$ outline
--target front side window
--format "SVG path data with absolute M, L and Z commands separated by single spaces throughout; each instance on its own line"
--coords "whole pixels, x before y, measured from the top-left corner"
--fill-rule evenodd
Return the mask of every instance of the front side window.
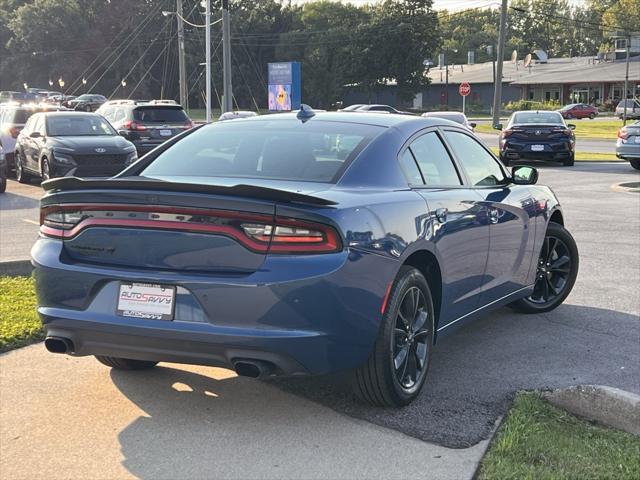
M 198 129 L 163 152 L 140 174 L 149 177 L 170 176 L 223 177 L 257 178 L 325 182 L 336 181 L 336 174 L 374 137 L 384 131 L 384 127 L 356 124 L 315 121 L 304 124 L 297 120 L 268 120 L 252 121 L 239 120 L 209 125 Z
M 429 186 L 461 185 L 461 181 L 450 156 L 436 132 L 430 132 L 423 135 L 411 143 L 409 149 L 412 153 L 418 165 L 424 179 L 424 183 Z
M 488 186 L 502 184 L 507 180 L 502 169 L 494 157 L 476 140 L 470 136 L 460 132 L 450 131 L 446 131 L 445 134 L 447 140 L 453 149 L 458 161 L 463 167 L 466 172 L 471 184 L 475 186 Z
M 89 136 L 116 135 L 116 133 L 106 120 L 99 116 L 74 115 L 56 116 L 49 116 L 46 121 L 47 127 L 47 131 L 50 136 Z

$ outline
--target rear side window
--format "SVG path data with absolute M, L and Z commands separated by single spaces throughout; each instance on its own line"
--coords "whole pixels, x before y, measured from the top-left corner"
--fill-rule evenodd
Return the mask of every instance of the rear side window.
M 384 127 L 333 122 L 312 121 L 304 124 L 297 120 L 253 121 L 236 120 L 206 126 L 189 135 L 159 155 L 141 174 L 148 177 L 161 176 L 230 177 L 255 178 L 325 182 L 335 182 L 338 174 L 373 138 L 384 131 Z
M 182 124 L 187 122 L 189 120 L 185 112 L 180 108 L 154 107 L 138 107 L 133 112 L 134 120 L 144 123 L 161 123 L 165 124 L 170 123 L 178 123 Z
M 423 178 L 426 185 L 435 185 L 439 186 L 450 185 L 461 185 L 461 181 L 450 156 L 436 132 L 430 132 L 423 135 L 411 143 L 409 149 L 413 155 L 418 165 Z

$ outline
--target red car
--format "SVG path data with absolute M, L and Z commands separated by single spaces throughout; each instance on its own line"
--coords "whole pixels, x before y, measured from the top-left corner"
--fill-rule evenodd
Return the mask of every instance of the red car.
M 590 105 L 584 104 L 570 104 L 557 111 L 566 119 L 578 119 L 587 118 L 594 119 L 599 113 L 597 108 Z

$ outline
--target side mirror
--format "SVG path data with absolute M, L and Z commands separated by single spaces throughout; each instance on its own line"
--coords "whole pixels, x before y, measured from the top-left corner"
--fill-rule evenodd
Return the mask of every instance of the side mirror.
M 569 124 L 567 125 L 569 129 L 574 130 L 576 129 L 576 125 L 574 124 Z
M 471 122 L 468 124 L 472 127 L 470 128 L 475 128 L 477 127 L 477 123 L 473 122 Z
M 503 124 L 501 123 L 499 123 L 493 126 L 493 128 L 497 130 L 502 130 L 503 128 Z
M 35 131 L 33 132 L 29 135 L 31 139 L 32 138 L 40 138 L 41 136 L 40 132 Z
M 516 166 L 512 168 L 512 180 L 514 184 L 523 185 L 529 185 L 536 184 L 538 179 L 538 172 L 536 168 L 528 166 L 520 165 L 522 166 Z

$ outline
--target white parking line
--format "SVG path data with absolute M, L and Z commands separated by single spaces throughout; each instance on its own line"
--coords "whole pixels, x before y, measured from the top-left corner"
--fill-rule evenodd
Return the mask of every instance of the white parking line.
M 39 226 L 40 225 L 39 222 L 29 219 L 23 218 L 22 221 Z

